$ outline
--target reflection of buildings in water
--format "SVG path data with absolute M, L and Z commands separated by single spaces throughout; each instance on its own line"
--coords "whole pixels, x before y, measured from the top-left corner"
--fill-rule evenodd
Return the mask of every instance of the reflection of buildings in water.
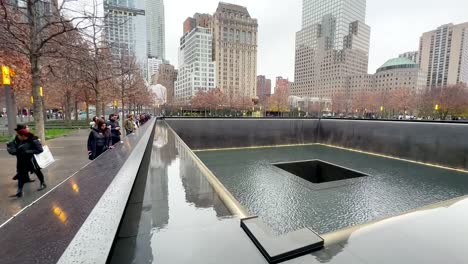
M 200 194 L 212 192 L 213 190 L 209 183 L 204 176 L 200 171 L 196 163 L 193 159 L 188 150 L 180 142 L 176 142 L 177 148 L 179 151 L 179 155 L 181 160 L 180 165 L 180 171 L 183 185 L 186 191 L 186 198 L 188 199 L 193 196 L 196 196 Z
M 177 150 L 175 146 L 175 138 L 173 134 L 169 132 L 166 124 L 158 123 L 155 130 L 155 137 L 153 143 L 153 153 L 151 157 L 152 161 L 150 167 L 166 168 L 176 159 L 177 155 Z
M 229 216 L 231 215 L 226 209 L 223 203 L 215 192 L 196 162 L 191 155 L 190 151 L 178 140 L 175 143 L 178 150 L 180 159 L 180 175 L 185 192 L 186 200 L 187 202 L 192 203 L 198 208 L 213 208 L 218 217 Z
M 157 125 L 155 129 L 155 138 L 153 144 L 156 148 L 161 148 L 165 146 L 168 142 L 168 128 L 164 125 Z
M 175 137 L 169 130 L 166 125 L 162 123 L 158 123 L 156 127 L 149 171 L 149 180 L 147 186 L 151 199 L 151 201 L 157 201 L 158 206 L 157 210 L 152 210 L 153 228 L 164 228 L 168 223 L 169 217 L 168 210 L 169 212 L 168 197 L 168 167 L 176 160 L 178 153 L 175 144 Z
M 141 230 L 147 234 L 152 233 L 154 229 L 158 230 L 163 229 L 169 224 L 168 183 L 168 167 L 176 160 L 177 154 L 177 150 L 175 146 L 175 140 L 174 136 L 162 122 L 156 125 L 149 166 L 146 179 L 141 179 L 146 183 L 141 191 L 144 196 L 144 200 L 141 204 L 140 212 L 143 219 L 139 219 L 140 223 L 140 228 L 148 228 L 151 230 Z M 147 261 L 148 259 L 151 264 L 154 260 L 153 251 L 151 247 L 151 236 L 143 236 L 139 239 L 146 239 L 140 244 L 145 246 L 138 247 L 140 252 L 138 259 Z M 144 217 L 144 212 L 151 212 L 152 215 Z
M 176 158 L 177 154 L 174 143 L 174 139 L 169 137 L 167 128 L 164 124 L 158 123 L 155 128 L 155 132 L 148 171 L 146 175 L 138 175 L 145 178 L 140 180 L 145 183 L 141 185 L 136 184 L 136 188 L 140 188 L 132 190 L 140 193 L 136 195 L 141 195 L 141 207 L 134 210 L 139 212 L 139 218 L 131 220 L 139 222 L 139 232 L 146 234 L 150 234 L 155 229 L 159 230 L 165 228 L 169 222 L 168 186 L 167 169 Z M 155 260 L 153 255 L 153 251 L 151 245 L 151 236 L 140 236 L 141 246 L 134 248 L 138 248 L 138 255 L 136 259 L 151 263 Z M 151 215 L 145 216 L 145 212 L 151 212 Z

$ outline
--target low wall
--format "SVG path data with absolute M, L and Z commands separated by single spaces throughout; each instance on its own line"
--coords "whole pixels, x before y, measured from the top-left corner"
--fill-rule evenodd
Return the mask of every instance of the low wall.
M 307 119 L 167 119 L 166 121 L 187 144 L 191 149 L 203 149 L 259 146 L 316 143 L 328 144 L 424 162 L 459 168 L 468 168 L 468 124 L 456 123 L 413 122 L 325 119 L 319 120 Z
M 319 143 L 334 145 L 376 153 L 424 162 L 460 168 L 468 168 L 468 124 L 415 122 L 381 121 L 347 120 L 321 120 L 319 127 Z
M 277 145 L 296 144 L 313 143 L 317 141 L 318 120 L 303 120 L 283 119 L 279 120 L 271 119 L 166 119 L 166 121 L 184 141 L 191 149 L 200 149 L 223 148 L 260 146 Z

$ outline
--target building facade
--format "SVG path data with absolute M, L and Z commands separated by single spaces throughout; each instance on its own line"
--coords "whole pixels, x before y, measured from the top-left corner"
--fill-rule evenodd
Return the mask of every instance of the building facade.
M 163 63 L 163 60 L 158 58 L 154 58 L 154 57 L 152 58 L 148 58 L 147 61 L 147 67 L 148 71 L 147 74 L 148 78 L 148 82 L 151 82 L 152 78 L 152 76 L 158 72 L 160 67 Z
M 119 68 L 123 56 L 135 56 L 137 62 L 146 75 L 147 51 L 146 25 L 145 8 L 144 0 L 128 0 L 124 1 L 114 0 L 104 0 L 104 11 L 107 15 L 104 20 L 105 32 L 105 40 L 110 45 L 113 62 L 113 67 Z
M 183 32 L 184 34 L 188 33 L 197 27 L 210 28 L 212 20 L 212 16 L 208 14 L 203 14 L 197 13 L 192 17 L 187 18 L 183 25 Z
M 403 53 L 398 56 L 400 58 L 405 58 L 410 60 L 418 64 L 419 62 L 419 51 L 410 51 L 412 52 L 407 52 Z
M 257 37 L 258 25 L 257 20 L 251 17 L 246 7 L 230 4 L 220 2 L 211 22 L 211 27 L 213 34 L 213 58 L 216 63 L 217 87 L 221 89 L 229 96 L 238 96 L 254 98 L 256 94 L 257 84 Z
M 158 71 L 153 75 L 152 76 L 152 84 L 157 85 L 155 84 L 160 84 L 166 88 L 167 98 L 167 103 L 169 104 L 173 104 L 175 95 L 174 93 L 175 91 L 175 83 L 177 79 L 178 72 L 173 65 L 165 63 L 160 65 Z
M 271 79 L 267 79 L 264 75 L 261 75 L 257 76 L 257 92 L 256 94 L 258 98 L 260 103 L 265 103 L 268 97 L 271 96 Z
M 164 0 L 146 0 L 145 2 L 146 6 L 145 11 L 146 15 L 147 33 L 147 56 L 150 58 L 156 58 L 164 60 L 165 58 L 165 17 Z
M 351 76 L 367 74 L 370 34 L 370 27 L 365 24 L 366 0 L 303 0 L 302 30 L 296 33 L 295 78 L 291 91 L 293 95 L 301 97 L 330 98 L 336 93 L 346 91 L 348 78 Z
M 468 83 L 468 23 L 464 23 L 456 25 L 452 24 L 443 25 L 432 31 L 424 33 L 420 39 L 420 51 L 419 64 L 428 74 L 426 83 L 427 87 L 438 87 L 463 83 Z
M 284 79 L 283 77 L 279 76 L 277 78 L 276 76 L 276 81 L 274 90 L 275 92 L 279 89 L 281 89 L 285 90 L 289 93 L 290 92 L 292 83 L 288 80 L 290 79 Z
M 379 68 L 375 74 L 366 74 L 351 76 L 347 78 L 347 91 L 345 94 L 350 101 L 355 101 L 364 92 L 376 92 L 385 95 L 386 93 L 402 89 L 409 90 L 411 93 L 416 94 L 424 92 L 426 88 L 426 83 L 427 73 L 422 69 L 412 60 L 405 58 L 395 58 L 389 60 Z
M 374 91 L 390 91 L 400 89 L 407 89 L 415 94 L 423 92 L 425 89 L 425 80 L 428 74 L 422 69 L 412 60 L 405 58 L 395 58 L 388 61 L 378 69 L 374 76 Z
M 192 98 L 199 91 L 207 91 L 216 88 L 216 77 L 215 64 L 212 58 L 212 45 L 213 37 L 210 29 L 208 28 L 197 27 L 185 34 L 180 40 L 179 57 L 179 70 L 175 87 L 174 97 L 177 103 L 188 104 Z

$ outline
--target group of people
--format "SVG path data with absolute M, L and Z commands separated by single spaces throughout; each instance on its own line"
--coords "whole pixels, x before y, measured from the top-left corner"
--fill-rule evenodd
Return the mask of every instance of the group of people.
M 38 191 L 42 191 L 47 187 L 45 183 L 44 176 L 34 157 L 35 154 L 39 154 L 43 152 L 43 148 L 41 142 L 34 134 L 29 131 L 29 127 L 26 125 L 17 125 L 15 139 L 7 144 L 7 151 L 12 155 L 17 157 L 16 175 L 12 179 L 18 181 L 17 193 L 9 197 L 14 197 L 19 198 L 23 196 L 23 188 L 26 183 L 35 182 L 29 178 L 29 173 L 35 173 L 40 182 L 40 186 Z
M 106 122 L 103 117 L 99 118 L 95 116 L 90 124 L 91 131 L 88 138 L 88 156 L 90 160 L 93 160 L 109 149 L 112 149 L 115 144 L 121 141 L 122 129 L 119 122 L 119 114 L 110 114 L 108 121 Z M 135 130 L 145 123 L 150 119 L 150 116 L 146 114 L 137 115 L 129 114 L 126 119 L 124 123 L 124 128 L 127 136 L 135 132 Z
M 44 151 L 40 140 L 30 131 L 28 126 L 19 124 L 15 130 L 16 135 L 13 141 L 7 143 L 7 150 L 9 154 L 16 156 L 17 159 L 16 174 L 12 179 L 18 181 L 18 186 L 16 194 L 9 196 L 19 198 L 23 196 L 23 188 L 26 183 L 30 183 L 36 181 L 29 178 L 29 174 L 32 173 L 36 174 L 40 184 L 38 191 L 44 190 L 47 186 L 45 182 L 44 176 L 33 155 L 42 153 Z M 119 122 L 119 116 L 116 114 L 111 114 L 107 122 L 102 118 L 94 117 L 91 123 L 91 131 L 88 138 L 88 155 L 90 160 L 94 160 L 107 150 L 112 149 L 115 144 L 121 141 L 121 128 Z M 134 133 L 136 129 L 145 123 L 150 119 L 150 115 L 144 114 L 136 116 L 129 114 L 124 124 L 124 128 L 127 136 Z

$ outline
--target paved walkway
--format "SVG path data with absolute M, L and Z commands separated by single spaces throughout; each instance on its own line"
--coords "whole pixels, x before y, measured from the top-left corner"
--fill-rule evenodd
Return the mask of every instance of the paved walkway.
M 87 164 L 89 161 L 87 156 L 86 143 L 89 130 L 82 129 L 71 133 L 67 136 L 47 141 L 47 144 L 57 161 L 48 168 L 43 171 L 48 188 L 44 191 L 38 192 L 39 183 L 36 178 L 36 182 L 24 185 L 24 195 L 22 199 L 9 198 L 8 196 L 14 194 L 17 188 L 17 182 L 12 180 L 13 175 L 15 175 L 16 167 L 16 157 L 12 156 L 7 153 L 5 143 L 0 143 L 0 225 L 22 209 L 30 204 L 77 171 Z M 35 173 L 30 178 L 35 179 Z

